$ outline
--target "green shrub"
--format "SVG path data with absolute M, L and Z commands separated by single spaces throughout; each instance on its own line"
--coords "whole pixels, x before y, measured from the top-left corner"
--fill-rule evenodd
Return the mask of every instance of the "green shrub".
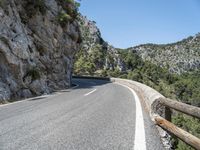
M 62 11 L 63 12 L 59 12 L 58 17 L 58 21 L 62 27 L 66 26 L 67 23 L 72 20 L 71 16 L 66 13 Z
M 142 78 L 142 74 L 138 71 L 132 71 L 134 72 L 129 72 L 127 76 L 128 79 L 133 80 L 140 82 L 142 82 L 143 76 Z
M 74 73 L 76 74 L 83 75 L 81 74 L 86 75 L 86 74 L 89 75 L 93 75 L 95 71 L 95 64 L 93 62 L 87 61 L 86 62 L 86 58 L 84 56 L 80 56 L 77 60 L 74 65 Z
M 114 77 L 119 77 L 121 74 L 120 70 L 116 68 L 114 71 L 109 71 L 108 75 L 109 73 L 109 76 Z
M 103 69 L 100 74 L 101 77 L 107 77 L 108 75 L 107 70 Z
M 2 36 L 0 36 L 0 41 L 5 42 L 3 43 L 9 46 L 9 40 L 6 38 Z
M 127 79 L 127 77 L 128 79 L 127 74 L 123 74 L 121 75 L 117 78 Z
M 75 1 L 75 6 L 77 10 L 81 5 L 79 4 L 81 3 L 76 2 Z
M 30 70 L 29 70 L 26 75 L 27 76 L 31 76 L 31 77 L 33 81 L 39 79 L 40 79 L 40 74 L 38 69 L 34 68 Z
M 35 0 L 35 8 L 39 10 L 42 14 L 45 14 L 46 12 L 46 6 L 44 0 Z
M 2 7 L 3 8 L 5 4 L 5 0 L 0 0 L 0 7 Z
M 44 46 L 40 45 L 36 45 L 37 49 L 37 50 L 42 57 L 47 51 L 47 50 Z
M 71 17 L 72 21 L 77 18 L 78 14 L 78 10 L 80 6 L 80 3 L 76 2 L 73 0 L 59 0 L 60 3 L 67 14 Z
M 38 11 L 42 13 L 44 15 L 46 12 L 46 6 L 44 0 L 27 0 L 25 5 L 24 7 L 26 10 L 26 14 L 27 12 L 28 17 L 33 17 Z
M 9 1 L 7 0 L 0 0 L 0 6 L 8 16 L 9 12 L 7 6 L 9 5 Z
M 68 3 L 74 4 L 75 3 L 74 0 L 64 0 Z
M 176 113 L 178 114 L 173 115 L 172 120 L 172 122 L 178 126 L 179 127 L 187 131 L 188 132 L 189 132 L 199 138 L 200 138 L 200 120 L 180 113 Z M 175 148 L 177 150 L 195 150 L 180 140 L 176 138 L 174 138 L 174 142 Z

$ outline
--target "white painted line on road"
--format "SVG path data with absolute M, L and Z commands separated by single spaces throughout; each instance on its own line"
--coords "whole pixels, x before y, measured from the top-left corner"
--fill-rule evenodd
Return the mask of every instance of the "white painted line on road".
M 86 96 L 87 96 L 95 92 L 97 89 L 95 89 L 90 92 L 83 95 Z
M 133 89 L 125 85 L 119 83 L 115 83 L 118 84 L 127 88 L 132 92 L 135 98 L 136 108 L 136 115 L 135 132 L 134 149 L 135 150 L 146 150 L 146 141 L 145 134 L 144 121 L 142 109 L 141 104 L 139 98 L 136 93 Z

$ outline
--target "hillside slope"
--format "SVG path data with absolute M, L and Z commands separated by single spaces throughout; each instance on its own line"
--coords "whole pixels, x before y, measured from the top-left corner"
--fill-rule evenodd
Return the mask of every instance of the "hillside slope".
M 141 45 L 131 48 L 128 49 L 134 51 L 143 59 L 143 60 L 152 62 L 153 63 L 159 66 L 168 68 L 170 72 L 179 74 L 185 72 L 193 70 L 197 70 L 200 69 L 200 34 L 196 34 L 195 36 L 192 36 L 185 39 L 181 41 L 175 43 L 163 45 L 149 44 Z
M 10 99 L 24 98 L 51 92 L 56 89 L 64 88 L 70 86 L 71 82 L 71 75 L 74 55 L 79 50 L 80 36 L 79 26 L 76 20 L 77 10 L 76 3 L 73 1 L 65 0 L 44 0 L 46 1 L 38 0 L 1 0 L 0 3 L 0 104 Z

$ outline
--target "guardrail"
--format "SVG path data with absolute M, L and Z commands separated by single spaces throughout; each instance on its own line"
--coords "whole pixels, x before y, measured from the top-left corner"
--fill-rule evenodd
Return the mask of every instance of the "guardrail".
M 169 133 L 174 135 L 192 147 L 198 150 L 200 150 L 200 139 L 189 133 L 178 127 L 169 121 L 171 121 L 171 111 L 172 109 L 178 111 L 196 118 L 200 119 L 200 108 L 183 103 L 173 100 L 165 98 L 165 97 L 155 90 L 151 88 L 150 87 L 138 82 L 124 79 L 114 78 L 104 78 L 84 76 L 75 76 L 75 78 L 96 79 L 101 79 L 109 81 L 116 82 L 126 85 L 133 89 L 137 93 L 141 100 L 143 105 L 147 111 L 149 111 L 150 116 L 153 122 L 157 125 L 163 129 L 164 130 L 159 130 L 160 134 L 160 135 L 164 136 L 161 138 L 166 138 L 166 134 L 162 133 L 166 131 Z
M 94 77 L 88 76 L 72 76 L 72 78 L 86 79 L 91 79 L 100 80 L 111 81 L 111 79 L 106 77 L 98 77 L 92 76 Z
M 154 123 L 160 127 L 165 131 L 176 136 L 176 137 L 180 139 L 187 144 L 194 148 L 198 150 L 200 150 L 200 139 L 189 133 L 178 127 L 169 121 L 171 121 L 171 115 L 172 110 L 175 110 L 191 116 L 200 119 L 200 108 L 186 104 L 174 100 L 168 99 L 166 98 L 155 90 L 143 84 L 137 82 L 124 79 L 122 79 L 112 78 L 111 81 L 116 82 L 120 82 L 118 83 L 124 84 L 135 90 L 135 91 L 138 95 L 142 101 L 149 112 L 151 118 Z M 162 137 L 165 138 L 166 135 Z M 164 133 L 160 133 L 161 135 Z M 161 129 L 160 132 L 162 132 Z
M 172 120 L 168 118 L 166 119 L 158 115 L 156 115 L 155 114 L 154 119 L 157 125 L 161 127 L 162 129 L 166 130 L 180 139 L 192 147 L 198 150 L 200 150 L 200 139 L 187 132 L 170 122 Z M 173 109 L 175 110 L 191 116 L 196 118 L 200 119 L 200 108 L 183 103 L 169 99 L 165 98 L 158 98 L 153 105 L 157 104 L 156 105 L 158 106 L 154 106 L 152 107 L 156 107 L 161 105 L 167 107 L 166 109 Z

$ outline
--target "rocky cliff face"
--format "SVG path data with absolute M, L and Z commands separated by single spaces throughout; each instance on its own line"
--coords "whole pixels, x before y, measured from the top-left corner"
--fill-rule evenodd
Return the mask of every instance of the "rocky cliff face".
M 196 34 L 198 35 L 193 36 L 176 43 L 163 45 L 149 44 L 142 45 L 131 48 L 129 49 L 135 52 L 140 56 L 141 56 L 143 60 L 146 60 L 151 62 L 162 67 L 164 67 L 168 68 L 170 72 L 179 74 L 187 71 L 196 70 L 200 69 L 200 34 Z
M 0 3 L 0 104 L 9 99 L 24 98 L 51 92 L 54 90 L 69 87 L 71 83 L 71 75 L 75 53 L 79 50 L 80 36 L 79 26 L 75 18 L 76 8 L 73 1 L 53 0 L 1 0 Z
M 78 19 L 79 21 L 80 28 L 82 35 L 82 41 L 81 50 L 78 54 L 77 56 L 77 60 L 75 64 L 75 73 L 79 74 L 83 73 L 84 74 L 91 74 L 101 72 L 103 69 L 112 70 L 118 69 L 122 71 L 125 69 L 124 63 L 119 55 L 118 51 L 112 46 L 105 42 L 101 36 L 101 33 L 99 29 L 96 25 L 96 22 L 88 20 L 87 17 L 83 16 L 80 15 Z M 80 67 L 81 64 L 81 69 Z

